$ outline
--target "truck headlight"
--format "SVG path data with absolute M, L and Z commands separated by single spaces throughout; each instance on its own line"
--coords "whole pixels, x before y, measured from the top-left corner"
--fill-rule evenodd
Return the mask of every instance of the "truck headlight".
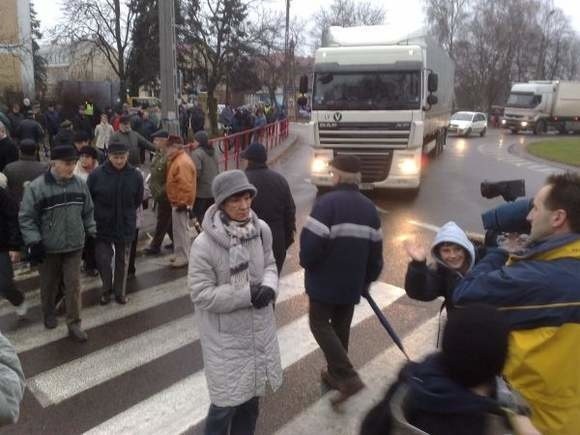
M 322 157 L 315 157 L 313 160 L 311 165 L 311 169 L 312 173 L 323 173 L 328 172 L 329 162 L 328 164 L 329 160 Z
M 419 172 L 419 168 L 415 159 L 413 158 L 404 158 L 399 161 L 398 166 L 401 173 L 405 175 L 414 175 L 418 173 Z
M 504 119 L 502 119 L 501 124 L 504 125 L 506 124 L 506 120 Z
M 526 121 L 522 121 L 521 124 L 522 127 L 526 127 L 528 126 L 528 122 Z

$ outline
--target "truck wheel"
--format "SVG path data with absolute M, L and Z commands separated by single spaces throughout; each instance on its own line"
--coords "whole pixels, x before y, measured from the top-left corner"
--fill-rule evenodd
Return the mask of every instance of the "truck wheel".
M 480 137 L 484 137 L 486 134 L 486 127 L 484 127 L 482 131 L 480 133 Z
M 468 138 L 471 134 L 472 133 L 472 129 L 470 128 L 468 128 L 465 133 L 464 136 L 464 137 Z
M 541 120 L 536 123 L 533 133 L 536 135 L 539 135 L 545 133 L 546 130 L 546 126 L 544 121 Z

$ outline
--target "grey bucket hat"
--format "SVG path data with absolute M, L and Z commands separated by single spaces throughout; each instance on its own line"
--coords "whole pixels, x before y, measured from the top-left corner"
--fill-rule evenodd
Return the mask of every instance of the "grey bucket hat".
M 240 170 L 230 170 L 221 173 L 215 177 L 212 183 L 212 191 L 216 205 L 219 207 L 227 198 L 236 194 L 247 191 L 251 193 L 252 197 L 255 197 L 257 193 L 256 187 L 250 183 L 245 173 Z

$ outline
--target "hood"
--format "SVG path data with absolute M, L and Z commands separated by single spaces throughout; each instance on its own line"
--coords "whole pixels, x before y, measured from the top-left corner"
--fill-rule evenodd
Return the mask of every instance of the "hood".
M 227 250 L 230 248 L 230 238 L 225 229 L 220 215 L 221 211 L 216 204 L 209 207 L 204 216 L 202 227 L 203 231 L 219 245 Z M 252 209 L 250 215 L 250 220 L 252 220 L 257 229 L 259 227 L 258 217 Z
M 450 125 L 454 125 L 459 127 L 460 128 L 465 128 L 471 125 L 472 123 L 472 121 L 460 120 L 450 120 L 449 123 Z
M 440 243 L 449 242 L 457 244 L 466 249 L 470 258 L 469 261 L 470 264 L 468 270 L 472 269 L 475 263 L 475 250 L 474 246 L 465 233 L 455 222 L 451 221 L 443 225 L 437 233 L 431 248 L 431 252 L 432 256 L 438 263 L 444 267 L 448 267 L 446 265 L 437 254 L 435 249 Z
M 489 412 L 497 408 L 496 402 L 490 398 L 477 395 L 468 389 L 454 382 L 447 376 L 439 354 L 432 354 L 420 363 L 411 363 L 406 374 L 409 387 L 409 395 L 410 405 L 415 409 L 433 413 L 448 414 Z

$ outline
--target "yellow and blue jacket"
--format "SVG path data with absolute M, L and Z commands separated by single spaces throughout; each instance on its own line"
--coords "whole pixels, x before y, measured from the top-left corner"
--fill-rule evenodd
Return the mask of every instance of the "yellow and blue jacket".
M 503 373 L 510 383 L 528 402 L 532 410 L 532 423 L 545 435 L 580 435 L 580 233 L 555 236 L 529 247 L 525 255 L 508 257 L 507 252 L 497 249 L 490 249 L 486 255 L 455 289 L 453 300 L 459 306 L 477 302 L 495 305 L 507 314 L 511 327 L 509 356 Z

